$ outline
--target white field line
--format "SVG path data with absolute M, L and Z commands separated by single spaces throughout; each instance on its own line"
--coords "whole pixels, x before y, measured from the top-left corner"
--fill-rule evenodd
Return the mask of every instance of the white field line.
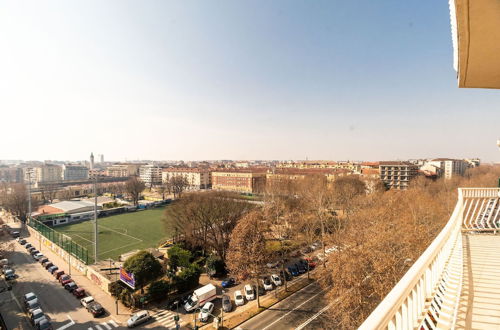
M 265 327 L 260 330 L 265 330 L 269 328 L 276 323 L 280 321 L 287 316 L 299 308 L 303 305 L 323 292 L 320 288 L 319 292 L 314 295 L 308 299 L 292 309 L 288 312 Z M 297 291 L 296 293 L 298 293 Z
M 126 236 L 133 239 L 137 240 L 141 242 L 143 242 L 143 240 L 127 234 L 125 234 L 111 228 L 107 227 L 103 225 L 98 225 L 101 227 L 114 232 L 124 236 Z
M 103 254 L 117 250 L 128 246 L 136 245 L 142 242 L 134 242 L 132 243 L 123 245 L 106 251 L 102 251 L 98 254 Z

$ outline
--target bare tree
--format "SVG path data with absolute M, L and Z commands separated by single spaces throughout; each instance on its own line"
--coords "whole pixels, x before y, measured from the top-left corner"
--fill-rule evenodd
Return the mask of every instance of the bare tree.
M 200 193 L 187 193 L 182 199 L 178 199 L 169 207 L 165 211 L 164 223 L 168 231 L 177 233 L 183 237 L 190 246 L 198 246 L 202 247 L 204 251 L 207 249 L 215 251 L 223 263 L 226 259 L 226 255 L 231 233 L 239 220 L 254 206 L 246 201 L 235 199 L 232 194 L 220 192 L 214 192 Z
M 187 180 L 184 176 L 173 176 L 170 180 L 170 185 L 172 189 L 174 196 L 174 198 L 180 198 L 185 189 L 189 186 L 189 184 Z
M 14 183 L 6 186 L 6 189 L 3 189 L 2 205 L 10 212 L 21 219 L 22 222 L 26 221 L 28 213 L 28 191 L 26 185 L 19 183 Z M 36 201 L 32 199 L 32 208 L 36 208 Z
M 259 290 L 259 285 L 258 281 L 263 271 L 264 266 L 268 259 L 266 251 L 266 241 L 263 233 L 264 223 L 264 218 L 261 210 L 254 210 L 246 215 L 236 226 L 232 234 L 229 246 L 229 250 L 227 258 L 227 265 L 232 275 L 241 279 L 249 278 L 255 281 L 257 301 L 258 307 L 260 307 Z
M 140 197 L 140 195 L 144 190 L 146 186 L 145 186 L 144 182 L 140 180 L 137 176 L 132 176 L 125 184 L 125 190 L 132 200 L 134 205 L 138 205 L 138 201 Z
M 42 197 L 43 202 L 53 203 L 53 201 L 56 197 L 58 193 L 60 187 L 56 184 L 45 184 L 40 187 L 40 190 Z

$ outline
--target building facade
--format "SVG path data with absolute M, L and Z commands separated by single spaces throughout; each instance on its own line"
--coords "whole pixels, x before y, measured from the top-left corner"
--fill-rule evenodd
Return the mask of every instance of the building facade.
M 16 167 L 0 166 L 0 182 L 15 183 L 19 183 L 23 182 L 23 170 L 20 168 Z
M 88 168 L 82 165 L 68 165 L 66 164 L 62 166 L 62 179 L 67 181 L 80 180 L 84 180 L 89 178 L 89 173 Z
M 188 189 L 193 190 L 207 189 L 211 188 L 212 182 L 212 178 L 211 173 L 208 169 L 188 168 L 168 168 L 162 170 L 162 182 L 166 183 L 174 177 L 184 177 L 189 185 Z
M 116 177 L 127 177 L 132 176 L 139 175 L 139 171 L 140 165 L 132 164 L 116 164 L 106 168 L 106 172 L 107 176 Z
M 252 194 L 257 193 L 261 193 L 264 191 L 266 182 L 266 171 L 237 170 L 232 170 L 222 171 L 212 171 L 212 189 L 217 190 L 230 191 L 242 193 L 248 193 Z
M 62 173 L 63 171 L 61 166 L 48 164 L 43 166 L 37 167 L 33 169 L 34 171 L 35 179 L 36 183 L 58 182 L 62 180 Z
M 385 162 L 380 162 L 379 168 L 381 181 L 390 189 L 405 190 L 409 187 L 410 181 L 418 175 L 418 165 L 407 162 L 402 162 L 389 161 Z
M 463 160 L 459 159 L 437 158 L 439 159 L 434 159 L 425 163 L 420 169 L 426 170 L 430 170 L 434 166 L 437 177 L 443 177 L 446 179 L 450 179 L 455 176 L 460 175 L 458 176 L 463 176 L 468 167 L 469 167 L 467 162 Z
M 154 165 L 144 165 L 139 167 L 139 176 L 141 180 L 145 183 L 147 187 L 151 187 L 159 185 L 162 183 L 162 168 L 158 166 Z

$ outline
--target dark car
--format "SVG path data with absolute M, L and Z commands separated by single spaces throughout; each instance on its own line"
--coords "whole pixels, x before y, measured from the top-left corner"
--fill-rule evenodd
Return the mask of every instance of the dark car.
M 26 240 L 24 239 L 20 239 L 19 242 L 19 244 L 23 245 L 26 244 Z
M 288 266 L 288 271 L 294 276 L 298 276 L 299 274 L 299 273 L 298 269 L 294 266 L 290 266 L 289 268 Z
M 36 330 L 52 330 L 53 328 L 50 322 L 46 319 L 41 321 L 37 324 Z
M 27 250 L 33 246 L 29 243 L 28 242 L 25 246 L 25 247 Z
M 79 288 L 78 287 L 77 284 L 73 281 L 70 282 L 65 284 L 64 287 L 65 289 L 71 293 L 75 290 Z
M 228 288 L 233 286 L 237 283 L 236 282 L 234 278 L 229 278 L 229 279 L 222 281 L 221 285 L 223 289 L 224 288 Z
M 33 257 L 34 256 L 39 253 L 40 253 L 38 250 L 34 249 L 35 250 L 31 250 L 30 253 Z
M 71 276 L 67 275 L 61 275 L 63 276 L 59 277 L 59 281 L 61 284 L 63 286 L 67 284 L 72 281 Z
M 54 265 L 52 266 L 51 266 L 47 268 L 48 272 L 51 272 L 49 273 L 54 274 L 54 272 L 58 271 L 58 267 Z
M 41 258 L 38 260 L 42 265 L 47 262 L 49 261 L 49 259 L 45 257 Z
M 44 262 L 43 261 L 42 266 L 46 269 L 47 269 L 53 266 L 54 266 L 52 262 L 48 261 Z
M 55 278 L 59 280 L 60 277 L 65 274 L 63 270 L 59 270 L 55 272 L 52 274 L 56 277 Z
M 280 273 L 279 273 L 281 278 L 285 278 L 287 282 L 288 281 L 292 280 L 293 277 L 292 276 L 289 272 L 285 270 L 286 271 L 280 271 Z
M 179 308 L 177 307 L 181 307 L 185 304 L 183 304 L 181 299 L 175 299 L 167 304 L 167 309 L 173 311 L 175 311 Z
M 82 298 L 86 296 L 86 293 L 84 288 L 79 287 L 72 291 L 72 294 L 77 298 Z
M 98 303 L 97 302 L 93 302 L 88 305 L 87 304 L 87 309 L 94 317 L 98 317 L 99 316 L 104 315 L 105 311 L 103 307 Z
M 301 263 L 297 263 L 296 265 L 295 263 L 295 266 L 297 269 L 299 273 L 299 274 L 303 274 L 307 272 L 306 266 L 305 268 Z
M 36 250 L 37 249 L 33 246 L 32 246 L 28 248 L 27 249 L 28 253 L 32 253 L 31 252 Z

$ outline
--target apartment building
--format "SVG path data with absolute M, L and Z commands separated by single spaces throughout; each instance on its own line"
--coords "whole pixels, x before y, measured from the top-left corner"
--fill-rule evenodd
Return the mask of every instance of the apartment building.
M 132 176 L 139 175 L 139 169 L 141 165 L 135 164 L 116 164 L 106 168 L 106 172 L 107 176 L 114 177 L 127 177 Z
M 17 183 L 23 182 L 23 173 L 22 169 L 18 167 L 0 166 L 0 182 Z
M 68 181 L 81 180 L 85 180 L 89 178 L 89 173 L 88 168 L 82 165 L 77 165 L 65 164 L 63 165 L 62 166 L 62 179 Z
M 264 192 L 266 180 L 266 169 L 260 169 L 254 170 L 248 169 L 246 170 L 220 170 L 212 172 L 212 189 L 217 190 L 230 191 L 244 193 L 259 193 Z
M 143 165 L 139 167 L 139 176 L 141 180 L 145 183 L 147 187 L 151 187 L 162 184 L 162 168 L 156 165 Z
M 36 183 L 59 182 L 62 180 L 62 174 L 63 170 L 61 166 L 57 165 L 50 164 L 46 164 L 46 165 L 34 168 L 33 171 L 35 177 L 35 181 Z
M 410 181 L 417 176 L 419 167 L 415 164 L 407 162 L 388 161 L 384 161 L 379 163 L 380 179 L 389 189 L 406 190 L 409 186 Z
M 210 189 L 212 182 L 212 178 L 210 170 L 206 169 L 194 168 L 167 168 L 163 169 L 162 176 L 162 182 L 166 183 L 174 177 L 184 177 L 187 181 L 189 185 L 188 189 L 191 190 Z
M 426 162 L 420 169 L 426 171 L 430 171 L 434 170 L 437 177 L 443 177 L 446 179 L 450 179 L 455 176 L 459 175 L 460 176 L 464 176 L 465 172 L 469 166 L 467 162 L 463 160 L 459 159 L 437 158 Z

